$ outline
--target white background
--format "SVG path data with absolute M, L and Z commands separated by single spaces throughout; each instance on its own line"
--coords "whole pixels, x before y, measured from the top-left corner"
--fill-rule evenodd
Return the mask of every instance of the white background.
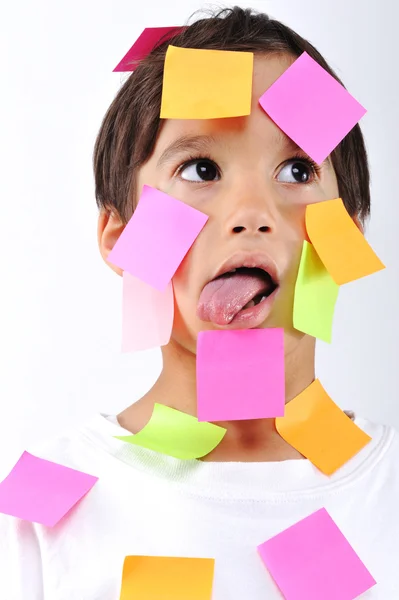
M 91 162 L 94 140 L 104 114 L 125 76 L 111 72 L 145 26 L 182 25 L 193 11 L 204 6 L 199 0 L 154 1 L 142 2 L 119 0 L 34 0 L 3 3 L 0 27 L 1 88 L 0 101 L 0 192 L 1 210 L 0 233 L 0 370 L 0 474 L 5 474 L 21 452 L 32 444 L 98 412 L 116 413 L 143 394 L 157 377 L 161 366 L 159 350 L 134 355 L 121 353 L 121 280 L 101 261 L 96 242 L 96 210 Z M 398 103 L 397 26 L 399 19 L 399 4 L 383 0 L 377 4 L 360 0 L 306 0 L 241 1 L 241 5 L 263 10 L 286 23 L 316 45 L 344 81 L 350 92 L 369 110 L 362 122 L 372 167 L 372 218 L 367 231 L 368 240 L 388 267 L 385 271 L 342 287 L 335 318 L 333 345 L 318 343 L 317 373 L 330 395 L 343 408 L 351 408 L 369 418 L 399 426 L 398 394 L 397 390 L 399 322 L 399 256 L 397 234 L 399 216 L 397 186 Z

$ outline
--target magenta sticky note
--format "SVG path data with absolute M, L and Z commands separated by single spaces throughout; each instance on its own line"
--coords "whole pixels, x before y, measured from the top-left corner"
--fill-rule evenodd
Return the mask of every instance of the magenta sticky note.
M 290 138 L 317 163 L 321 164 L 366 112 L 365 108 L 338 82 L 323 68 L 305 52 L 266 90 L 258 101 L 267 114 L 283 131 Z
M 145 185 L 136 209 L 113 248 L 108 257 L 108 261 L 148 284 L 161 291 L 165 290 L 183 259 L 207 221 L 208 216 L 196 209 L 154 188 Z
M 123 58 L 113 70 L 113 72 L 131 72 L 135 70 L 138 62 L 144 58 L 158 45 L 176 35 L 185 29 L 185 27 L 173 26 L 168 27 L 159 27 L 145 28 L 143 31 Z
M 258 550 L 263 561 L 286 600 L 353 600 L 377 583 L 326 510 L 322 508 L 260 545 Z
M 35 456 L 25 451 L 20 458 L 10 473 L 0 484 L 0 512 L 32 522 L 38 523 L 51 527 L 55 525 L 95 484 L 98 478 L 93 476 L 58 464 Z
M 174 299 L 172 282 L 168 283 L 164 291 L 160 291 L 124 271 L 123 276 L 122 345 L 122 352 L 132 352 L 145 350 L 165 345 L 170 341 L 174 315 Z
M 199 421 L 216 421 L 270 418 L 284 416 L 285 396 L 284 335 L 283 328 L 231 330 L 213 330 L 200 332 L 197 341 L 197 415 Z

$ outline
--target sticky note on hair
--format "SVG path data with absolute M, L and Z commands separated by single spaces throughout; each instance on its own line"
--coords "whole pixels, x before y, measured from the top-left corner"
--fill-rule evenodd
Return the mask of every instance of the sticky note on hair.
M 321 508 L 262 544 L 258 548 L 261 558 L 281 591 L 286 600 L 337 600 L 353 600 L 377 583 L 325 508 Z
M 271 418 L 284 415 L 285 393 L 284 336 L 282 328 L 267 328 L 263 329 L 231 330 L 212 330 L 199 332 L 197 346 L 197 412 L 199 421 L 215 421 Z
M 214 558 L 203 558 L 148 556 L 127 556 L 124 561 L 122 577 L 122 586 L 120 600 L 130 600 L 134 598 L 141 600 L 169 599 L 178 600 L 211 600 L 214 574 Z
M 299 269 L 295 287 L 295 291 L 293 315 L 293 322 L 294 328 L 314 337 L 331 343 L 332 326 L 335 306 L 339 291 L 339 287 L 334 281 L 316 252 L 313 246 L 304 240 Z
M 282 130 L 289 137 L 317 163 L 321 164 L 366 112 L 365 108 L 351 96 L 343 86 L 305 52 L 265 91 L 258 102 L 268 115 Z
M 179 33 L 185 29 L 185 27 L 170 26 L 172 27 L 157 27 L 145 28 L 129 50 L 118 64 L 113 70 L 113 72 L 130 72 L 135 70 L 137 63 L 145 58 L 155 47 Z
M 0 484 L 0 512 L 28 521 L 42 524 L 52 528 L 95 484 L 98 478 L 93 476 L 50 461 L 35 456 L 25 451 L 20 458 L 10 473 Z
M 161 108 L 160 118 L 187 119 L 209 119 L 250 115 L 252 91 L 253 53 L 247 52 L 183 48 L 170 45 L 167 51 L 165 59 Z
M 173 325 L 174 311 L 174 300 L 172 282 L 168 283 L 164 291 L 160 291 L 124 271 L 123 275 L 122 348 L 122 352 L 132 352 L 145 350 L 165 345 L 169 342 Z
M 226 433 L 226 429 L 210 423 L 200 423 L 197 418 L 172 408 L 155 403 L 153 413 L 147 425 L 135 435 L 127 436 L 114 436 L 122 441 L 145 448 L 180 459 L 187 460 L 200 458 L 211 452 L 221 441 Z
M 196 209 L 154 188 L 145 185 L 136 209 L 109 255 L 107 260 L 156 289 L 164 291 L 188 251 L 207 221 L 208 216 Z
M 300 394 L 285 405 L 285 415 L 276 419 L 276 429 L 283 439 L 307 458 L 321 471 L 327 475 L 331 475 L 361 450 L 372 439 L 352 421 L 329 396 L 317 379 Z
M 348 213 L 341 198 L 335 199 L 307 205 L 306 210 L 306 227 L 309 238 L 323 263 L 333 279 L 339 285 L 344 284 L 371 274 L 385 268 L 383 264 L 372 249 Z

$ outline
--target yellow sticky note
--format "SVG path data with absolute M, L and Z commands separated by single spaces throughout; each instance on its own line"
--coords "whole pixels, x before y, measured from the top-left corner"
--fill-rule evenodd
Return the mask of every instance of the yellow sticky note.
M 307 334 L 330 343 L 331 339 L 332 325 L 335 306 L 339 291 L 339 287 L 334 281 L 317 254 L 313 246 L 306 241 L 304 241 L 295 289 L 293 320 L 294 328 Z
M 374 252 L 348 213 L 341 198 L 308 205 L 306 209 L 306 228 L 310 240 L 329 273 L 337 284 L 341 285 L 368 275 L 385 268 L 383 264 Z
M 372 439 L 355 424 L 326 393 L 319 380 L 315 380 L 312 384 L 296 397 L 285 405 L 285 416 L 276 418 L 276 427 L 281 437 L 308 459 L 323 473 L 330 475 L 342 466 L 363 448 Z
M 214 559 L 206 558 L 188 558 L 145 556 L 127 556 L 124 561 L 122 577 L 122 586 L 120 600 L 154 600 L 158 599 L 183 600 L 211 600 L 214 570 Z
M 251 107 L 253 63 L 253 53 L 245 52 L 199 49 L 182 48 L 170 45 L 166 53 L 164 68 L 163 85 L 160 117 L 178 119 L 209 119 L 250 115 Z
M 172 408 L 155 403 L 153 413 L 147 425 L 135 435 L 125 436 L 115 436 L 117 439 L 180 459 L 187 460 L 203 457 L 216 447 L 221 441 L 226 433 L 226 429 L 208 422 L 199 422 L 197 418 Z

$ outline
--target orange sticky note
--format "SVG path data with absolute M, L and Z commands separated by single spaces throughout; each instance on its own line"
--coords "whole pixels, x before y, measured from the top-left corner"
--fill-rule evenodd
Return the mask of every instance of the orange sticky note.
M 385 268 L 383 264 L 374 252 L 348 213 L 341 198 L 308 205 L 306 209 L 306 225 L 308 236 L 320 258 L 336 284 L 341 285 L 374 273 Z
M 214 559 L 206 558 L 188 558 L 148 556 L 127 556 L 124 561 L 122 579 L 122 586 L 120 600 L 153 600 L 157 599 L 172 600 L 211 600 L 213 583 L 214 567 Z
M 372 439 L 352 421 L 329 396 L 321 385 L 320 381 L 316 379 L 312 384 L 296 397 L 285 405 L 285 416 L 276 418 L 276 427 L 281 437 L 313 463 L 323 473 L 330 475 L 342 466 L 356 454 Z

